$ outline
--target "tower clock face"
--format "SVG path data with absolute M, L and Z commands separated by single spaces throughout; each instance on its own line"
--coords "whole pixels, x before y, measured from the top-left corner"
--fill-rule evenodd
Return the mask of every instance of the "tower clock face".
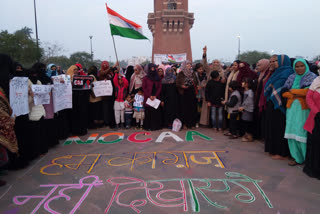
M 171 10 L 176 10 L 177 8 L 177 4 L 175 0 L 169 0 L 167 4 L 168 5 L 168 9 Z

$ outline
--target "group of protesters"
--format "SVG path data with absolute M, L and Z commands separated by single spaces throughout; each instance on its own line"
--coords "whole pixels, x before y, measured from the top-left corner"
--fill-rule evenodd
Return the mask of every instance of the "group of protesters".
M 126 69 L 121 69 L 117 62 L 112 68 L 107 61 L 103 61 L 99 70 L 95 65 L 85 70 L 81 64 L 71 65 L 65 73 L 56 64 L 35 63 L 30 69 L 25 69 L 21 64 L 13 63 L 10 57 L 4 54 L 0 54 L 0 121 L 0 166 L 6 164 L 10 169 L 24 168 L 34 159 L 47 153 L 49 148 L 59 144 L 59 140 L 63 140 L 73 135 L 86 135 L 89 129 L 102 128 L 108 126 L 112 129 L 144 129 L 148 131 L 153 131 L 165 128 L 171 129 L 175 120 L 180 121 L 183 129 L 192 129 L 200 127 L 212 128 L 213 132 L 223 134 L 231 139 L 241 138 L 242 142 L 251 142 L 255 140 L 264 141 L 265 151 L 275 160 L 288 160 L 290 166 L 304 164 L 304 172 L 310 176 L 320 179 L 320 96 L 320 61 L 312 64 L 303 59 L 291 59 L 286 55 L 274 55 L 269 59 L 260 59 L 254 68 L 244 61 L 236 60 L 229 66 L 223 66 L 219 60 L 214 60 L 211 64 L 207 62 L 207 47 L 203 49 L 202 63 L 193 64 L 188 61 L 172 65 L 156 65 L 151 63 L 147 65 L 129 65 Z M 52 77 L 59 75 L 68 75 L 72 81 L 74 75 L 85 75 L 93 77 L 93 82 L 110 80 L 113 87 L 113 92 L 111 96 L 95 96 L 94 90 L 72 90 L 72 109 L 65 109 L 54 113 L 52 103 L 52 96 L 50 104 L 40 105 L 34 105 L 32 90 L 28 91 L 30 113 L 15 117 L 12 113 L 9 102 L 9 84 L 11 79 L 15 77 L 28 77 L 29 87 L 34 84 L 41 85 L 53 84 Z M 0 185 L 5 184 L 2 180 Z

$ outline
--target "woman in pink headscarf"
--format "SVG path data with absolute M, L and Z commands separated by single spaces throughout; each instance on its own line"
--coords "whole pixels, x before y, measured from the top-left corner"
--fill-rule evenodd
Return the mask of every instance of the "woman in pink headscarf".
M 142 81 L 144 76 L 146 75 L 143 69 L 140 65 L 136 65 L 134 68 L 134 74 L 131 76 L 129 90 L 129 94 L 134 95 L 138 92 L 138 89 L 142 87 Z

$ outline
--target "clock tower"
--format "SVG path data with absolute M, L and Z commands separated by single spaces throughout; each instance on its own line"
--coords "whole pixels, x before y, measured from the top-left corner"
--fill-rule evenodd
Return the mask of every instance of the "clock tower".
M 188 0 L 154 0 L 154 12 L 148 14 L 148 24 L 149 28 L 153 36 L 153 40 L 152 59 L 154 62 L 154 54 L 186 54 L 186 59 L 192 61 L 191 43 L 190 36 L 190 29 L 192 28 L 194 21 L 194 14 L 188 12 Z

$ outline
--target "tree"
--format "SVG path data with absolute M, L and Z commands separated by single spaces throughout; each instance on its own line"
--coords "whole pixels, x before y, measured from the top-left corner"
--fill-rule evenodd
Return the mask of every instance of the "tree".
M 89 53 L 85 52 L 76 52 L 70 55 L 70 65 L 73 64 L 80 63 L 83 67 L 84 68 L 89 68 L 92 64 L 91 59 L 91 55 Z
M 201 63 L 203 61 L 199 59 L 197 60 L 195 60 L 194 59 L 193 64 Z
M 320 60 L 320 55 L 316 56 L 315 56 L 313 60 L 315 62 Z
M 244 61 L 250 64 L 250 65 L 255 64 L 261 59 L 265 59 L 264 58 L 268 59 L 272 56 L 266 52 L 254 51 L 248 51 L 246 52 L 245 52 L 241 54 L 240 55 L 240 60 L 243 61 Z
M 45 47 L 42 49 L 44 49 L 44 53 L 42 59 L 42 61 L 47 61 L 49 58 L 54 57 L 60 56 L 61 52 L 65 51 L 64 50 L 62 46 L 60 44 L 56 43 L 53 44 L 48 42 L 46 42 L 41 46 Z
M 3 53 L 10 55 L 13 59 L 14 60 L 22 64 L 26 67 L 30 66 L 34 63 L 41 57 L 43 53 L 43 49 L 39 47 L 40 48 L 37 48 L 36 41 L 31 37 L 32 31 L 29 27 L 25 27 L 19 30 L 18 30 L 12 34 L 8 33 L 8 31 L 7 30 L 3 31 L 0 32 L 0 52 Z

